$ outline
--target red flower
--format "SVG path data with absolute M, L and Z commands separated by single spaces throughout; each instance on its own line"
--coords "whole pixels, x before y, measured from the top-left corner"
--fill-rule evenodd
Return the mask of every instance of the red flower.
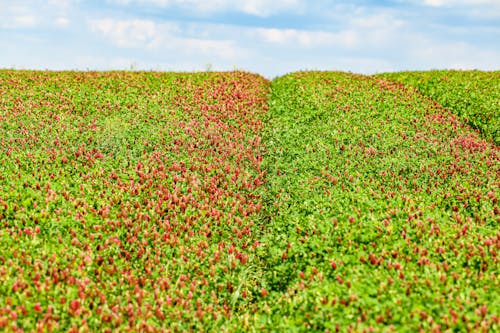
M 70 302 L 70 308 L 73 312 L 78 310 L 80 307 L 80 301 L 78 300 L 74 300 Z
M 35 308 L 33 309 L 37 312 L 42 312 L 42 308 L 40 304 L 41 303 L 36 303 L 33 308 Z

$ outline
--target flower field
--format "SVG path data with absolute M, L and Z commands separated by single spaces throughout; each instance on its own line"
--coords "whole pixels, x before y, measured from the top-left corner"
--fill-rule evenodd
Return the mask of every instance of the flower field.
M 16 332 L 118 332 L 251 331 L 380 332 L 451 331 L 490 332 L 500 330 L 500 203 L 500 148 L 495 144 L 496 99 L 485 97 L 474 101 L 486 116 L 457 107 L 461 80 L 451 73 L 448 80 L 426 81 L 427 92 L 402 85 L 423 82 L 416 74 L 369 76 L 332 72 L 297 72 L 270 81 L 250 73 L 44 72 L 2 70 L 0 80 L 0 330 Z M 481 73 L 468 72 L 469 94 L 484 95 Z M 446 82 L 450 83 L 448 98 L 431 92 L 444 91 Z M 490 85 L 491 96 L 498 96 L 499 87 Z
M 55 331 L 137 331 L 209 329 L 221 326 L 246 298 L 262 289 L 252 280 L 251 261 L 258 243 L 257 233 L 261 203 L 257 189 L 263 181 L 262 158 L 260 135 L 269 83 L 259 76 L 235 72 L 226 74 L 74 73 L 4 72 L 0 76 L 1 165 L 0 182 L 0 329 Z
M 438 70 L 434 71 L 389 73 L 380 75 L 380 76 L 412 86 L 416 88 L 425 95 L 435 100 L 445 107 L 449 108 L 472 127 L 479 130 L 485 138 L 492 139 L 498 146 L 500 143 L 500 71 L 491 72 L 477 71 L 461 71 Z
M 288 75 L 273 81 L 264 139 L 268 153 L 263 162 L 269 173 L 265 208 L 271 218 L 262 242 L 270 245 L 263 264 L 269 273 L 266 280 L 274 300 L 264 305 L 258 319 L 279 328 L 298 327 L 315 331 L 493 331 L 499 329 L 500 298 L 499 287 L 500 211 L 498 201 L 500 194 L 500 151 L 498 147 L 482 139 L 449 111 L 424 98 L 413 90 L 383 79 L 342 73 L 307 72 Z

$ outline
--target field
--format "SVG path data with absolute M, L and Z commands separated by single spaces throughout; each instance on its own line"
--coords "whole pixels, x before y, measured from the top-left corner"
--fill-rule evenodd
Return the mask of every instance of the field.
M 492 139 L 498 146 L 500 142 L 500 71 L 492 72 L 470 71 L 453 71 L 442 70 L 438 71 L 388 73 L 380 76 L 414 87 L 425 95 L 435 100 L 443 106 L 452 110 L 462 120 L 481 133 L 484 137 Z
M 495 331 L 500 329 L 500 231 L 500 150 L 498 140 L 500 78 L 497 72 L 413 72 L 368 76 L 331 72 L 297 72 L 269 81 L 253 73 L 45 72 L 1 70 L 0 81 L 0 330 L 17 332 L 46 331 L 92 332 L 97 331 L 308 331 L 331 332 Z

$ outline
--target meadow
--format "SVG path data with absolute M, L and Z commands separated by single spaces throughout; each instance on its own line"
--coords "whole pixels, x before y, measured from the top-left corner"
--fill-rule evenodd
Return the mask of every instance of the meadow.
M 500 72 L 456 71 L 390 73 L 373 76 L 336 72 L 296 72 L 271 80 L 247 72 L 164 73 L 148 72 L 52 72 L 0 70 L 0 330 L 16 332 L 70 332 L 297 331 L 340 332 L 491 331 L 500 330 L 500 229 L 500 149 L 498 145 Z

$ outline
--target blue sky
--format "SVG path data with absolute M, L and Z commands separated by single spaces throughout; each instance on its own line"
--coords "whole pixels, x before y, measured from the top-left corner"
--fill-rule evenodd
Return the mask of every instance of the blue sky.
M 69 70 L 90 70 L 132 69 L 184 71 L 241 69 L 259 73 L 270 78 L 297 70 L 309 69 L 349 71 L 368 74 L 387 71 L 436 69 L 443 68 L 476 69 L 500 69 L 500 0 L 382 0 L 378 1 L 358 0 L 351 1 L 335 0 L 132 0 L 0 0 L 0 68 Z

